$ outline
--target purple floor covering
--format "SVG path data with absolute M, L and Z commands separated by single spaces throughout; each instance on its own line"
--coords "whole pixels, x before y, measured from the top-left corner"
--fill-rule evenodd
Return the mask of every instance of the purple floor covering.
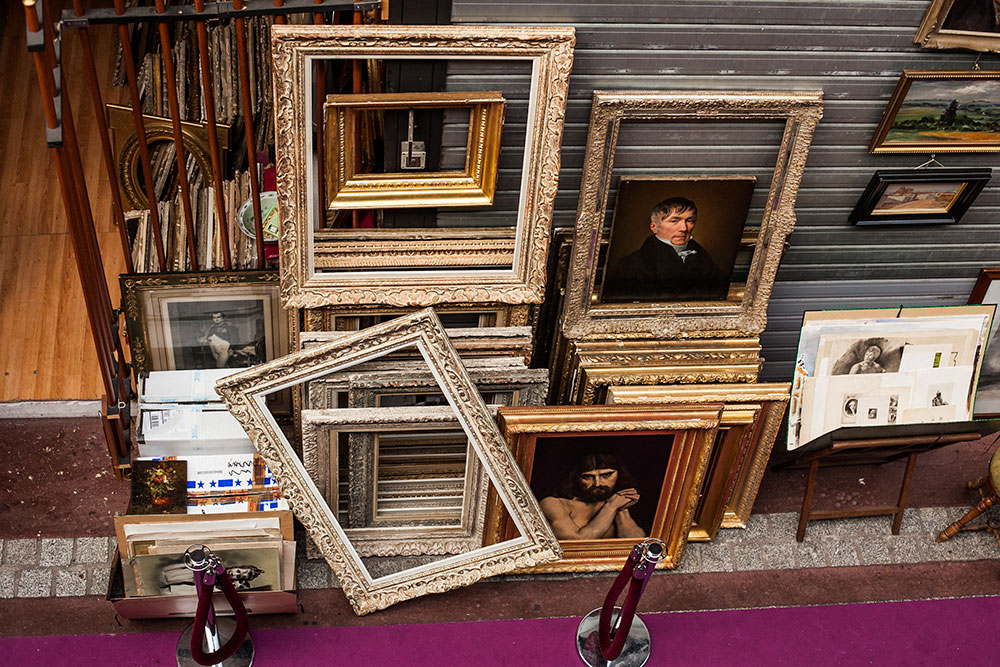
M 640 614 L 650 630 L 652 651 L 648 665 L 938 665 L 969 665 L 994 655 L 999 644 L 996 619 L 1000 617 L 1000 597 L 973 598 L 701 612 Z M 256 649 L 255 665 L 262 667 L 323 665 L 478 666 L 527 666 L 578 667 L 583 664 L 575 653 L 574 639 L 578 618 L 386 626 L 267 629 L 252 631 Z M 173 665 L 177 635 L 173 633 L 30 637 L 0 639 L 0 654 L 7 665 Z

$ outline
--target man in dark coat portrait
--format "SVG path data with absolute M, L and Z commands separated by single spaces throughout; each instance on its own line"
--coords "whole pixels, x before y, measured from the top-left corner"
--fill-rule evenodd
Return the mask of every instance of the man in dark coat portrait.
M 604 279 L 603 301 L 673 301 L 685 299 L 725 299 L 728 289 L 728 282 L 707 251 L 691 237 L 697 220 L 697 208 L 695 202 L 683 197 L 671 197 L 656 204 L 651 210 L 650 223 L 651 234 L 638 249 L 614 263 Z

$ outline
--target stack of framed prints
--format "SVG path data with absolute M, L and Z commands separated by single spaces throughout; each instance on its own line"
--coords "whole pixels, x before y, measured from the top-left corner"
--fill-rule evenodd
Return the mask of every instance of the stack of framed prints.
M 108 595 L 120 614 L 128 619 L 194 614 L 197 602 L 193 573 L 183 562 L 184 552 L 193 544 L 203 544 L 211 549 L 223 562 L 250 613 L 291 612 L 295 610 L 295 563 L 296 543 L 293 536 L 292 513 L 286 510 L 264 514 L 239 512 L 194 516 L 179 514 L 115 516 L 117 551 L 122 567 L 115 567 Z M 217 611 L 224 613 L 230 609 L 221 596 L 215 602 Z
M 964 421 L 972 418 L 974 398 L 995 309 L 994 305 L 805 312 L 800 336 L 790 407 L 787 447 L 794 450 L 842 426 L 863 426 Z
M 821 93 L 733 92 L 595 91 L 560 328 L 564 343 L 550 346 L 563 357 L 552 362 L 559 369 L 557 397 L 564 402 L 601 403 L 609 385 L 756 381 L 760 363 L 757 337 L 764 329 L 768 301 L 785 241 L 795 222 L 794 204 L 814 130 L 822 114 Z M 744 167 L 720 168 L 722 152 Z M 609 349 L 588 354 L 587 346 L 604 344 Z M 740 152 L 748 138 L 753 137 L 753 152 Z M 700 146 L 695 152 L 677 146 Z

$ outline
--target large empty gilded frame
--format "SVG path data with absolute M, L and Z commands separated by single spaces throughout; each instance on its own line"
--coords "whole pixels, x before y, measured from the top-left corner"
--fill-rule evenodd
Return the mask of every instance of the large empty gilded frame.
M 481 546 L 488 481 L 477 456 L 466 456 L 467 442 L 452 409 L 445 407 L 409 407 L 398 408 L 302 410 L 303 461 L 307 471 L 333 510 L 347 516 L 345 531 L 360 556 L 383 556 L 464 553 Z M 348 434 L 348 484 L 342 484 L 338 474 L 339 434 Z M 395 460 L 390 479 L 384 478 L 383 454 Z M 340 489 L 350 489 L 345 499 Z
M 730 92 L 594 91 L 563 317 L 563 332 L 571 339 L 604 335 L 670 338 L 681 334 L 698 337 L 756 335 L 765 328 L 767 304 L 785 242 L 795 223 L 794 205 L 815 126 L 822 115 L 822 94 L 817 92 L 793 93 L 769 92 Z M 603 303 L 595 296 L 601 287 L 595 284 L 620 127 L 624 121 L 679 123 L 714 121 L 763 123 L 783 120 L 784 127 L 745 286 L 738 301 L 683 301 L 636 303 Z M 704 132 L 712 132 L 711 124 L 706 123 Z M 724 164 L 725 155 L 718 155 L 719 164 Z
M 652 405 L 724 403 L 719 429 L 689 535 L 689 541 L 713 540 L 720 528 L 746 527 L 772 449 L 789 400 L 791 386 L 787 383 L 767 384 L 664 385 L 648 386 L 613 386 L 608 389 L 607 405 Z
M 327 159 L 326 197 L 328 209 L 350 209 L 437 206 L 479 206 L 492 204 L 495 192 L 505 101 L 499 91 L 477 93 L 407 93 L 328 95 L 324 106 Z M 469 109 L 469 117 L 465 164 L 462 171 L 423 172 L 357 173 L 356 168 L 359 161 L 357 139 L 360 113 L 391 110 L 450 109 Z
M 559 153 L 569 78 L 573 57 L 574 29 L 558 27 L 436 26 L 287 26 L 272 28 L 275 96 L 277 169 L 279 205 L 282 298 L 286 307 L 314 308 L 327 305 L 378 304 L 393 306 L 425 306 L 440 303 L 538 303 L 544 295 L 546 255 L 559 170 Z M 379 270 L 359 259 L 354 265 L 360 270 L 337 269 L 344 264 L 326 252 L 318 258 L 315 233 L 323 216 L 313 138 L 313 63 L 326 59 L 361 59 L 480 60 L 531 65 L 523 156 L 516 211 L 494 223 L 510 228 L 513 250 L 499 249 L 499 261 L 480 259 L 475 266 L 456 266 L 448 256 L 468 245 L 449 236 L 466 228 L 433 229 L 404 242 L 408 260 Z M 442 246 L 423 253 L 421 245 Z M 332 268 L 323 272 L 320 262 Z
M 237 418 L 276 477 L 285 498 L 329 564 L 356 613 L 368 613 L 424 594 L 442 592 L 520 567 L 536 565 L 558 558 L 561 551 L 491 416 L 432 310 L 428 309 L 359 331 L 341 340 L 309 350 L 300 351 L 225 378 L 215 386 L 231 413 Z M 368 571 L 331 509 L 264 403 L 270 394 L 370 360 L 408 346 L 417 346 L 440 386 L 469 442 L 469 451 L 475 453 L 518 528 L 518 535 L 510 540 L 376 578 Z

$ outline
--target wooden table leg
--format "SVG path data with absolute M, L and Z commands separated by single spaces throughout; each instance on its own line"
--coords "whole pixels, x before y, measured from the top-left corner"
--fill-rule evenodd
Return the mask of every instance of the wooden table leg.
M 994 494 L 983 498 L 983 500 L 968 512 L 960 519 L 947 527 L 936 537 L 936 542 L 941 542 L 946 540 L 958 533 L 965 525 L 980 515 L 1000 500 L 996 494 Z
M 911 453 L 908 458 L 907 466 L 906 466 L 900 493 L 897 505 L 897 512 L 895 513 L 892 525 L 892 535 L 898 535 L 900 531 L 907 499 L 909 486 L 911 482 L 916 460 L 917 453 Z
M 800 517 L 796 537 L 796 542 L 803 542 L 809 517 L 814 486 L 819 463 L 819 459 L 815 459 L 810 464 Z

